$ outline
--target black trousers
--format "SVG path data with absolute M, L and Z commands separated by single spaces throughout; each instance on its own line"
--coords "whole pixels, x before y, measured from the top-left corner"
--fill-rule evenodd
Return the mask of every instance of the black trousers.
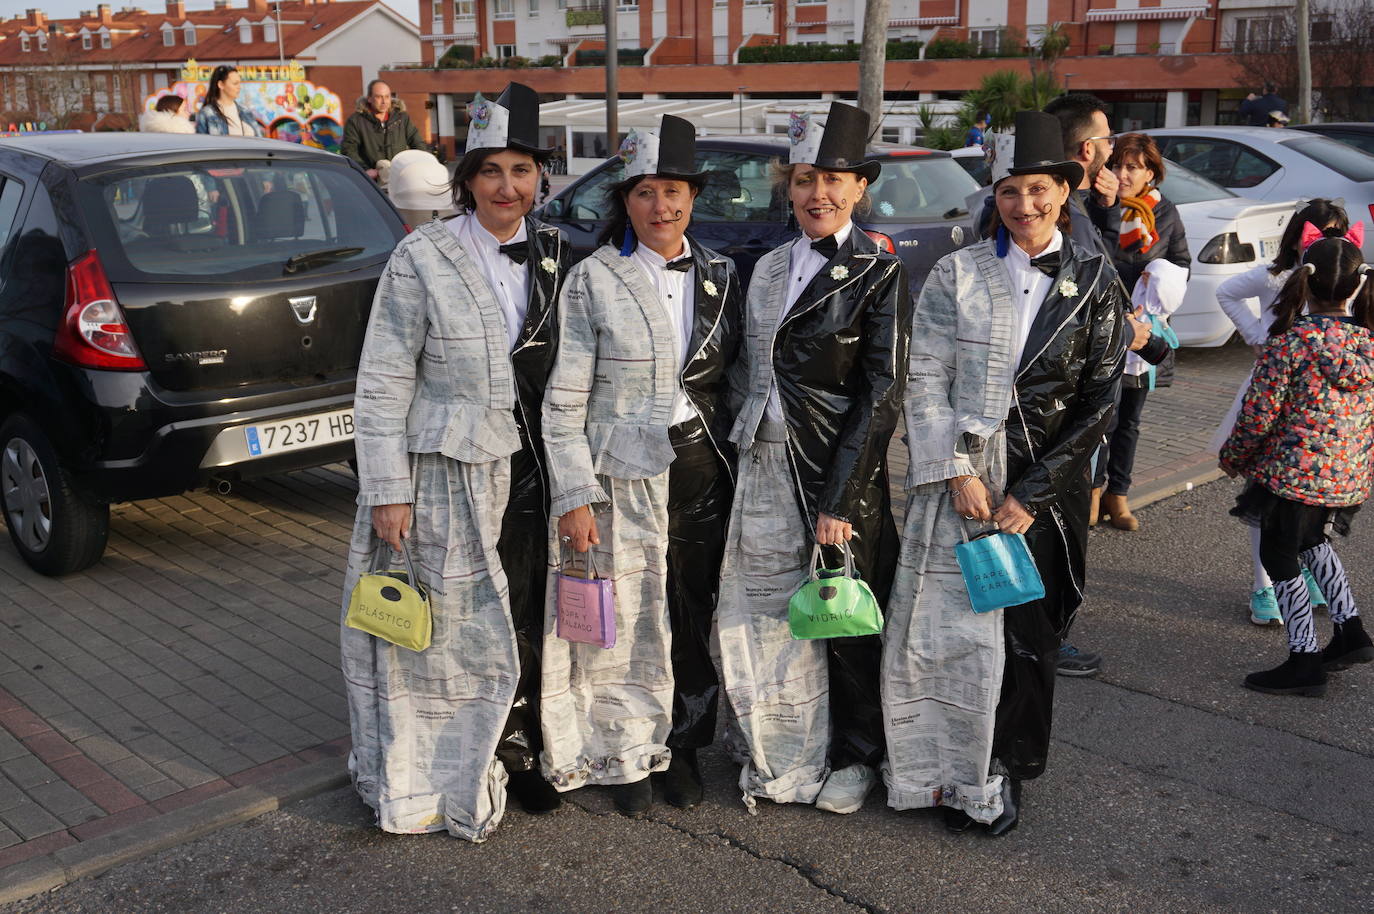
M 710 745 L 714 738 L 721 687 L 710 652 L 710 638 L 717 604 L 720 570 L 733 494 L 733 483 L 701 420 L 693 419 L 669 430 L 675 456 L 669 471 L 667 579 L 667 605 L 672 636 L 671 657 L 675 680 L 672 727 L 667 743 L 670 748 L 693 749 Z
M 1133 466 L 1140 432 L 1140 420 L 1148 393 L 1146 387 L 1128 388 L 1123 386 L 1114 416 L 1108 429 L 1105 442 L 1099 450 L 1093 484 L 1095 488 L 1105 487 L 1107 494 L 1126 496 L 1131 486 Z
M 504 515 L 497 549 L 509 582 L 509 601 L 520 666 L 520 673 L 513 705 L 497 748 L 497 756 L 510 772 L 538 770 L 542 741 L 539 716 L 539 701 L 541 685 L 540 666 L 544 625 L 548 540 L 548 519 L 545 486 L 533 448 L 528 443 L 511 458 L 511 492 Z

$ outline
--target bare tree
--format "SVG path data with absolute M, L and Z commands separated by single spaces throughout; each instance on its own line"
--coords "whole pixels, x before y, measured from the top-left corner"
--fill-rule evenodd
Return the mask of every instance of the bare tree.
M 874 133 L 880 130 L 884 92 L 887 34 L 890 15 L 890 0 L 865 0 L 865 7 L 862 43 L 860 51 L 858 107 L 869 114 L 871 129 Z
M 1366 88 L 1374 84 L 1374 6 L 1364 0 L 1317 0 L 1311 4 L 1310 45 L 1311 89 L 1320 101 L 1315 109 L 1328 121 L 1356 120 L 1367 121 L 1374 117 L 1374 101 Z M 1248 35 L 1244 41 L 1236 41 L 1231 52 L 1231 60 L 1237 72 L 1239 85 L 1254 90 L 1268 82 L 1275 84 L 1284 98 L 1301 99 L 1296 17 L 1278 17 L 1271 21 L 1267 37 L 1257 39 Z
M 11 80 L 22 79 L 26 90 L 23 104 L 9 114 L 28 120 L 46 122 L 50 128 L 62 128 L 68 126 L 76 116 L 89 110 L 87 75 L 79 70 L 77 56 L 73 49 L 75 39 L 58 33 L 49 34 L 45 50 L 41 45 L 32 49 L 32 64 L 11 71 Z

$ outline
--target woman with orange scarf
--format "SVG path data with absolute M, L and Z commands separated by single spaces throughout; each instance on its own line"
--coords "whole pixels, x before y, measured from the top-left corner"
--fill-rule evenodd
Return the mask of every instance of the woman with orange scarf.
M 1117 137 L 1107 166 L 1119 178 L 1122 212 L 1118 243 L 1112 260 L 1140 315 L 1147 284 L 1155 282 L 1154 292 L 1163 292 L 1167 285 L 1177 294 L 1152 296 L 1155 301 L 1172 299 L 1176 308 L 1191 260 L 1182 222 L 1174 205 L 1161 194 L 1158 187 L 1166 171 L 1159 149 L 1148 135 L 1133 133 Z M 1117 412 L 1096 463 L 1090 524 L 1105 516 L 1113 527 L 1129 532 L 1139 529 L 1139 521 L 1131 512 L 1127 500 L 1139 430 L 1140 418 L 1148 391 L 1155 386 L 1166 386 L 1172 381 L 1172 353 L 1152 375 L 1150 364 L 1133 354 L 1127 360 Z M 1182 269 L 1183 273 L 1162 264 L 1151 267 L 1160 260 Z M 1149 310 L 1162 311 L 1165 318 L 1172 309 L 1166 306 Z

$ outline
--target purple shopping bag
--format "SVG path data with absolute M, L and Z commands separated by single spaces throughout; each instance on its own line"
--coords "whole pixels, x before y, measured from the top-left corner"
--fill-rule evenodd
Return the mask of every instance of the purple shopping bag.
M 602 648 L 613 648 L 616 643 L 616 633 L 613 582 L 599 577 L 596 571 L 592 550 L 588 548 L 584 568 L 578 569 L 571 560 L 561 562 L 556 578 L 556 601 L 557 636 L 565 640 L 595 645 Z

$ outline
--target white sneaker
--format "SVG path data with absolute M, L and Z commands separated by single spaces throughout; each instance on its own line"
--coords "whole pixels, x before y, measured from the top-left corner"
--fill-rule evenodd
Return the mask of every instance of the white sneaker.
M 827 778 L 815 802 L 817 808 L 839 814 L 849 814 L 857 811 L 861 808 L 868 793 L 876 782 L 876 773 L 872 767 L 862 764 L 856 764 L 834 771 Z

